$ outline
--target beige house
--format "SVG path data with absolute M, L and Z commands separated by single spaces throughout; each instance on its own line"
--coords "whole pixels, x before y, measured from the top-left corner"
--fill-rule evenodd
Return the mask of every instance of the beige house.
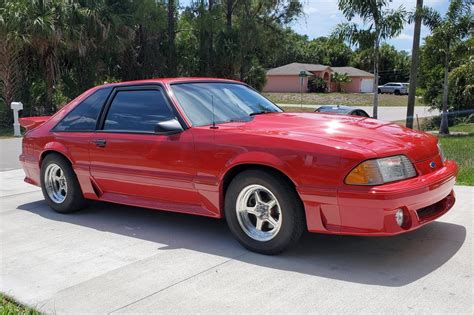
M 307 85 L 308 79 L 312 76 L 317 76 L 326 81 L 329 92 L 337 90 L 336 84 L 330 80 L 333 73 L 345 73 L 351 78 L 351 82 L 346 84 L 342 85 L 342 89 L 346 92 L 351 93 L 368 93 L 373 92 L 373 83 L 374 75 L 368 72 L 352 67 L 334 67 L 318 64 L 291 63 L 283 66 L 271 69 L 267 71 L 267 82 L 263 90 L 266 92 L 300 92 L 301 87 L 299 74 L 304 71 L 308 77 L 303 78 L 302 92 L 307 92 Z

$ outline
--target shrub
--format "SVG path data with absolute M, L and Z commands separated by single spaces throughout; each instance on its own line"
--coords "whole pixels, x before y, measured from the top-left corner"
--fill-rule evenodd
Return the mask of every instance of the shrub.
M 310 77 L 308 80 L 308 85 L 307 85 L 309 92 L 318 93 L 323 93 L 327 92 L 327 83 L 320 77 Z

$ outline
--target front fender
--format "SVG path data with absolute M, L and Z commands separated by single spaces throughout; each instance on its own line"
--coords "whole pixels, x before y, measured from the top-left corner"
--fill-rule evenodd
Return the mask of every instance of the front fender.
M 285 162 L 275 155 L 265 152 L 247 152 L 240 154 L 235 157 L 227 162 L 224 169 L 219 178 L 221 182 L 229 171 L 235 167 L 242 165 L 250 164 L 255 165 L 260 165 L 273 168 L 279 171 L 284 174 L 288 177 L 294 182 L 294 181 L 289 174 L 289 166 Z

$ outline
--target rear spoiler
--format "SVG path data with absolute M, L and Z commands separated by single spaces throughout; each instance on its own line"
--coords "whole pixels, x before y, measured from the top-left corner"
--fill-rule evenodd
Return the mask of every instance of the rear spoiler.
M 29 117 L 19 118 L 19 122 L 21 127 L 25 128 L 27 132 L 28 131 L 31 130 L 41 125 L 51 118 L 51 116 L 37 116 L 33 117 Z

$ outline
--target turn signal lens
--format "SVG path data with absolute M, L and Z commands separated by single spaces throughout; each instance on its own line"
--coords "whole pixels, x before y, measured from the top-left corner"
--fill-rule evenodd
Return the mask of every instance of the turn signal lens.
M 416 172 L 410 160 L 405 155 L 398 155 L 389 157 L 365 161 L 360 164 L 356 167 L 346 176 L 345 183 L 351 185 L 378 185 L 399 180 L 410 178 L 416 176 Z
M 383 184 L 383 179 L 378 168 L 376 160 L 369 160 L 360 164 L 349 173 L 345 179 L 345 183 L 351 185 L 376 185 Z

